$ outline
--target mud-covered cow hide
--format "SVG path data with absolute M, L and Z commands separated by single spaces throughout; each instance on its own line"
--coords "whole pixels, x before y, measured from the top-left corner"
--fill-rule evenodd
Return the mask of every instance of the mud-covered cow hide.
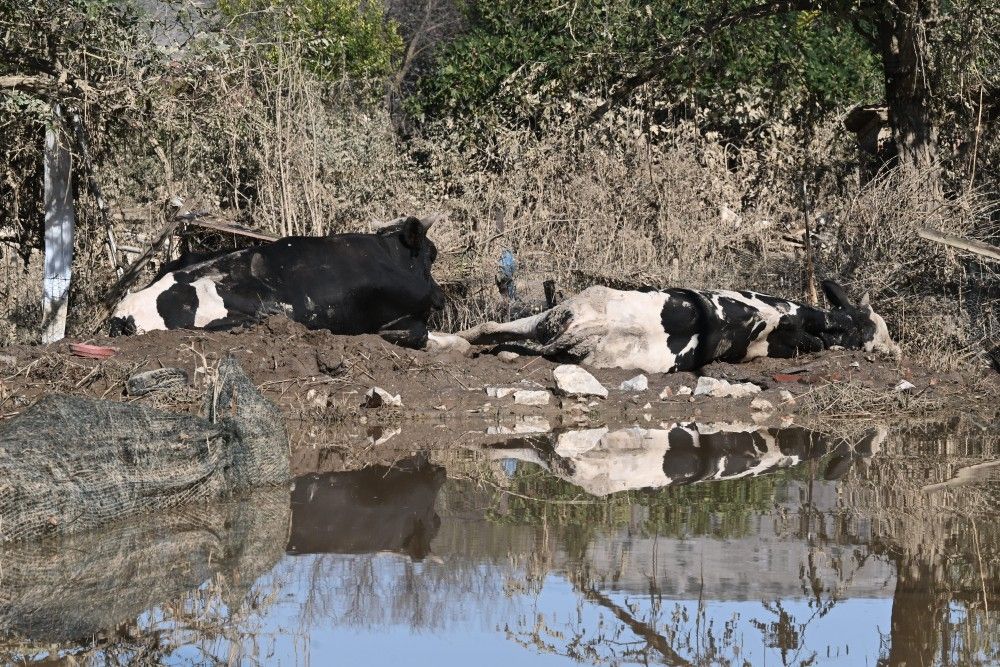
M 558 361 L 570 361 L 602 368 L 640 369 L 649 372 L 691 371 L 713 361 L 742 362 L 766 356 L 784 358 L 839 347 L 875 351 L 898 357 L 900 348 L 892 341 L 883 318 L 874 312 L 865 299 L 855 306 L 838 284 L 827 280 L 822 287 L 833 308 L 826 310 L 785 299 L 749 291 L 703 290 L 676 288 L 646 292 L 617 290 L 599 286 L 591 287 L 540 314 L 505 323 L 488 322 L 457 334 L 471 343 L 540 354 Z
M 268 244 L 216 256 L 166 272 L 144 289 L 128 295 L 118 304 L 110 322 L 111 335 L 141 333 L 154 330 L 198 328 L 220 330 L 256 322 L 272 314 L 284 314 L 312 329 L 327 329 L 338 334 L 378 333 L 393 342 L 412 347 L 423 347 L 428 340 L 427 322 L 432 310 L 444 307 L 444 295 L 430 273 L 438 251 L 426 235 L 433 219 L 401 218 L 372 234 L 351 233 L 322 237 L 287 237 Z

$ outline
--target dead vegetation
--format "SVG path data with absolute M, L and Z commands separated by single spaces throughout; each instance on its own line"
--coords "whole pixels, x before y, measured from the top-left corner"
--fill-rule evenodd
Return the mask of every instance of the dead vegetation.
M 363 85 L 330 83 L 309 74 L 294 43 L 263 52 L 250 43 L 237 43 L 204 57 L 170 60 L 154 73 L 165 95 L 152 95 L 146 73 L 127 66 L 115 71 L 120 85 L 149 93 L 132 104 L 144 109 L 126 138 L 106 137 L 92 146 L 118 243 L 141 248 L 162 228 L 170 199 L 183 200 L 185 210 L 208 210 L 234 222 L 275 235 L 320 234 L 372 229 L 372 224 L 405 213 L 445 212 L 447 219 L 432 230 L 440 251 L 436 275 L 452 299 L 436 326 L 454 331 L 504 311 L 494 280 L 498 258 L 505 249 L 515 253 L 521 293 L 535 297 L 542 279 L 553 279 L 567 293 L 597 282 L 622 287 L 699 286 L 749 288 L 807 299 L 804 214 L 810 219 L 817 277 L 841 279 L 858 298 L 866 290 L 909 356 L 940 369 L 979 367 L 995 336 L 995 269 L 955 251 L 918 238 L 914 230 L 925 225 L 956 234 L 991 239 L 995 208 L 974 192 L 945 200 L 926 191 L 919 176 L 890 172 L 862 187 L 856 152 L 837 117 L 806 134 L 794 126 L 773 121 L 739 147 L 699 130 L 697 118 L 655 127 L 625 110 L 581 131 L 577 116 L 588 113 L 584 106 L 557 115 L 541 133 L 494 119 L 476 145 L 445 123 L 404 138 L 396 131 L 388 104 Z M 84 338 L 101 325 L 99 302 L 114 279 L 95 203 L 81 195 L 68 334 Z M 36 342 L 40 318 L 40 251 L 16 253 L 2 251 L 0 343 Z M 100 105 L 83 99 L 82 110 L 95 132 L 100 130 Z M 23 152 L 6 154 L 0 168 L 9 176 L 25 164 Z M 231 236 L 219 235 L 216 245 L 233 244 Z

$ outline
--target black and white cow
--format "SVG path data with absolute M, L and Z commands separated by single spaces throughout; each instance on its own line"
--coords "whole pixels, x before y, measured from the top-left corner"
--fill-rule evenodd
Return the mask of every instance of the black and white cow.
M 321 237 L 287 237 L 268 244 L 216 256 L 165 273 L 144 289 L 125 296 L 111 316 L 111 335 L 138 333 L 165 329 L 198 328 L 220 330 L 256 322 L 272 314 L 283 314 L 313 329 L 328 329 L 337 334 L 379 333 L 391 341 L 411 347 L 423 347 L 428 340 L 427 322 L 432 310 L 444 307 L 444 294 L 430 273 L 438 251 L 426 235 L 433 220 L 410 217 L 397 220 L 372 234 L 352 233 Z
M 592 495 L 601 496 L 624 491 L 745 478 L 774 473 L 807 461 L 828 457 L 824 477 L 835 480 L 846 474 L 854 462 L 877 453 L 886 436 L 885 429 L 874 429 L 853 445 L 844 440 L 798 427 L 772 428 L 736 423 L 664 423 L 658 430 L 636 427 L 614 430 L 603 428 L 567 431 L 554 436 L 537 436 L 532 440 L 506 443 L 487 450 L 492 459 L 514 459 L 538 465 Z
M 866 298 L 854 306 L 839 285 L 827 280 L 822 287 L 833 309 L 827 310 L 772 296 L 746 291 L 675 289 L 643 292 L 617 290 L 600 286 L 591 287 L 540 314 L 504 323 L 488 322 L 457 334 L 473 344 L 503 346 L 520 351 L 540 354 L 558 361 L 572 361 L 600 368 L 640 369 L 649 372 L 692 371 L 714 360 L 741 362 L 767 356 L 785 358 L 838 346 L 900 356 L 899 348 L 891 339 L 883 318 L 872 311 Z

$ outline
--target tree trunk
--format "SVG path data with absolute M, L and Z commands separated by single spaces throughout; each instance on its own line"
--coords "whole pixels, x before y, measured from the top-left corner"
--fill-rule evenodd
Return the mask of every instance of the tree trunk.
M 931 54 L 926 35 L 928 19 L 936 13 L 938 0 L 900 0 L 886 9 L 878 27 L 878 38 L 883 64 L 886 98 L 897 158 L 901 167 L 927 174 L 936 184 L 940 181 L 937 171 L 938 149 L 938 132 L 933 118 L 931 79 Z

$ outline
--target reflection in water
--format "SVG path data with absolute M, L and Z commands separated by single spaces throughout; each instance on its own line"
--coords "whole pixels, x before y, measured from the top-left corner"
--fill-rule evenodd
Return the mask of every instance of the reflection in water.
M 256 501 L 206 509 L 3 554 L 0 622 L 10 639 L 0 647 L 0 662 L 66 658 L 80 663 L 373 664 L 573 664 L 996 664 L 1000 659 L 997 607 L 1000 603 L 1000 486 L 992 480 L 924 491 L 924 486 L 957 477 L 960 468 L 1000 456 L 996 442 L 945 428 L 904 434 L 872 429 L 844 438 L 798 429 L 748 431 L 734 426 L 685 424 L 668 428 L 568 433 L 507 443 L 479 455 L 418 456 L 357 471 L 302 476 L 295 481 L 290 505 Z M 498 458 L 534 462 L 504 468 Z
M 289 554 L 323 553 L 355 554 L 388 551 L 404 553 L 418 561 L 430 552 L 430 544 L 440 525 L 440 520 L 434 509 L 437 494 L 446 477 L 444 468 L 428 463 L 425 457 L 415 457 L 399 462 L 391 467 L 371 466 L 358 471 L 303 475 L 295 480 L 292 492 L 292 526 L 287 548 Z
M 607 428 L 567 431 L 554 436 L 539 436 L 505 443 L 489 450 L 490 457 L 516 459 L 537 464 L 592 495 L 601 496 L 622 491 L 753 477 L 774 472 L 829 455 L 823 477 L 830 481 L 846 476 L 854 461 L 877 452 L 885 435 L 884 429 L 874 429 L 859 438 L 857 444 L 799 427 L 776 428 L 724 423 L 686 423 L 658 429 L 635 427 L 611 431 Z

